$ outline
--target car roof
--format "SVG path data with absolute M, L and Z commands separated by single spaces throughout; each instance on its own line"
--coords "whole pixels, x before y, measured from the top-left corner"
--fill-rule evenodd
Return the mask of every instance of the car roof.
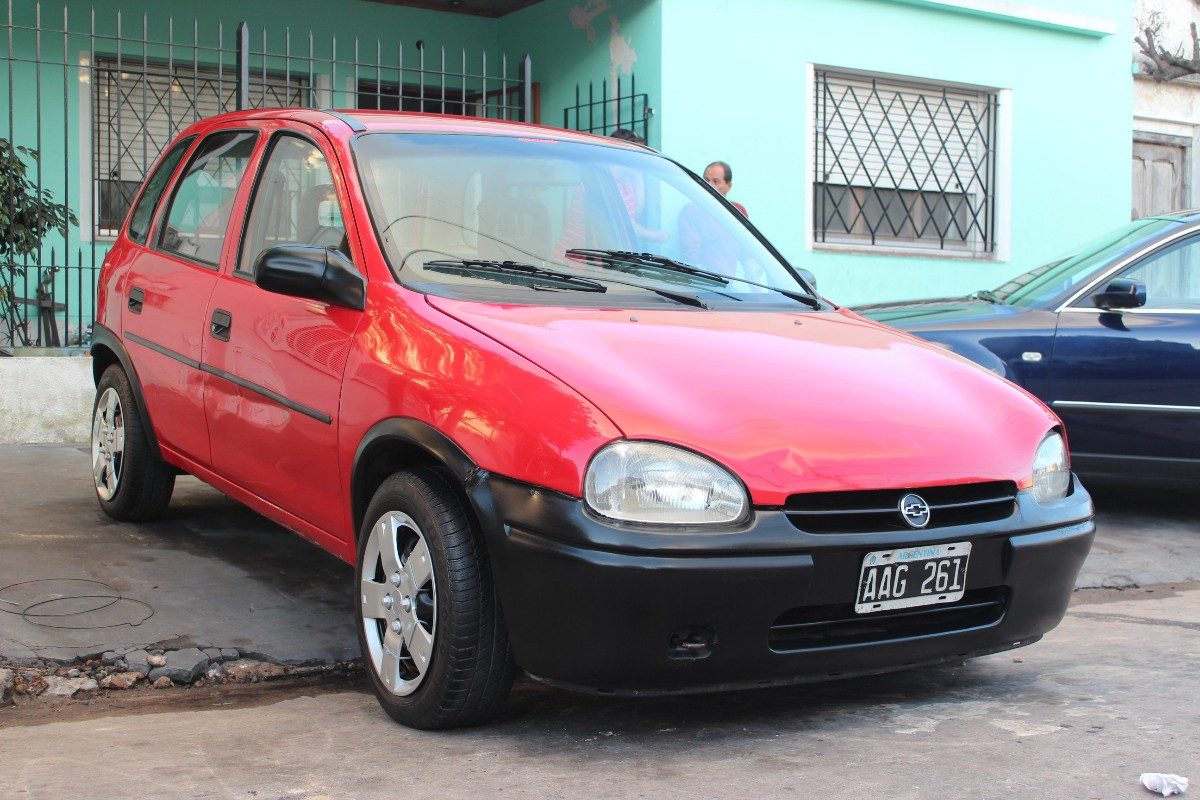
M 363 132 L 371 133 L 382 132 L 494 135 L 519 138 L 528 137 L 596 144 L 640 150 L 649 149 L 628 141 L 522 122 L 445 115 L 441 114 L 353 109 L 343 110 L 321 110 L 301 108 L 284 108 L 238 111 L 214 116 L 194 124 L 184 133 L 192 133 L 213 127 L 226 127 L 250 120 L 286 120 L 310 124 L 340 138 Z
M 1156 214 L 1148 218 L 1176 221 L 1187 224 L 1200 222 L 1200 209 L 1188 209 Z

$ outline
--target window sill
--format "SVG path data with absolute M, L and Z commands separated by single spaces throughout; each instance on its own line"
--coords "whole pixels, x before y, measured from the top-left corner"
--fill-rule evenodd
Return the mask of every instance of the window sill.
M 836 252 L 849 254 L 891 257 L 925 258 L 943 260 L 986 262 L 999 262 L 996 253 L 974 253 L 963 250 L 943 250 L 887 244 L 876 245 L 831 243 L 827 242 L 815 242 L 810 245 L 812 251 Z

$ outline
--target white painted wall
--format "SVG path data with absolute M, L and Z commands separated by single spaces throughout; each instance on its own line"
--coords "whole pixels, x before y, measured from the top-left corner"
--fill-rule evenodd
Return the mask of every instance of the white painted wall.
M 83 443 L 90 440 L 90 420 L 94 391 L 90 357 L 18 357 L 0 359 L 0 443 Z
M 1147 77 L 1139 76 L 1135 81 L 1134 108 L 1135 130 L 1179 136 L 1192 137 L 1200 120 L 1200 82 L 1186 82 L 1182 79 L 1160 84 Z
M 1191 164 L 1190 197 L 1185 199 L 1185 206 L 1200 206 L 1200 158 L 1196 157 L 1200 150 L 1200 78 L 1190 76 L 1161 84 L 1139 71 L 1135 74 L 1133 132 L 1136 140 L 1139 133 L 1179 137 L 1191 144 Z M 1185 55 L 1191 55 L 1189 24 L 1194 21 L 1200 22 L 1200 15 L 1193 0 L 1136 0 L 1134 7 L 1134 34 L 1139 36 L 1143 28 L 1157 17 L 1163 26 L 1159 41 L 1170 49 L 1183 46 Z M 1134 63 L 1138 66 L 1146 61 L 1134 45 Z

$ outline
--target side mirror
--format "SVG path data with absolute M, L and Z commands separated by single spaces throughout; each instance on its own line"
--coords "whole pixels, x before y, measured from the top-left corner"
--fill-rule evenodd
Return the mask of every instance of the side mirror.
M 814 274 L 810 271 L 806 269 L 797 267 L 796 270 L 804 281 L 815 291 L 817 290 L 817 282 Z
M 263 251 L 255 260 L 255 283 L 264 290 L 285 295 L 316 300 L 343 307 L 359 310 L 365 309 L 365 281 L 352 262 L 341 252 L 332 248 L 315 245 L 295 244 L 277 246 Z
M 1099 292 L 1092 295 L 1092 300 L 1097 307 L 1104 310 L 1137 308 L 1145 305 L 1147 301 L 1146 285 L 1141 281 L 1130 278 L 1117 278 L 1112 280 Z

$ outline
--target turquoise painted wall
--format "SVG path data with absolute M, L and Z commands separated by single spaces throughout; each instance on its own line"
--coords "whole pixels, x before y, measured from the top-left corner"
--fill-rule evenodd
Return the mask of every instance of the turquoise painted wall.
M 444 44 L 451 64 L 458 64 L 465 47 L 473 70 L 486 50 L 492 71 L 504 51 L 514 78 L 521 53 L 532 54 L 545 124 L 560 125 L 577 85 L 633 72 L 654 109 L 649 143 L 697 171 L 714 158 L 728 160 L 736 170 L 732 198 L 748 205 L 753 221 L 797 264 L 813 270 L 827 296 L 847 304 L 962 292 L 993 285 L 1129 218 L 1131 86 L 1130 69 L 1130 0 L 1047 0 L 1023 5 L 1089 16 L 1115 24 L 1113 35 L 1093 36 L 938 9 L 939 0 L 547 0 L 498 20 L 363 2 L 338 2 L 336 16 L 324 0 L 246 3 L 223 0 L 166 4 L 152 0 L 96 0 L 96 28 L 102 36 L 114 32 L 117 8 L 122 9 L 125 35 L 140 36 L 144 12 L 151 38 L 163 39 L 173 15 L 177 41 L 191 41 L 192 19 L 201 16 L 201 43 L 215 44 L 217 21 L 224 21 L 227 44 L 239 19 L 249 21 L 259 51 L 262 29 L 269 25 L 268 49 L 282 51 L 284 24 L 292 28 L 292 52 L 306 52 L 310 24 L 319 57 L 328 57 L 336 34 L 339 60 L 351 60 L 356 34 L 362 60 L 373 60 L 377 40 L 388 62 L 402 43 L 407 60 L 419 38 L 427 43 L 427 58 L 436 61 Z M 837 253 L 810 249 L 806 241 L 808 202 L 807 169 L 812 147 L 806 81 L 809 63 L 973 84 L 1011 91 L 1011 213 L 1009 257 L 1002 261 Z M 41 70 L 43 149 L 47 186 L 79 207 L 80 173 L 64 169 L 66 152 L 79 153 L 79 75 L 56 69 Z M 32 145 L 36 128 L 35 71 L 18 60 L 31 57 L 33 42 L 17 32 L 12 63 L 0 55 L 0 72 L 13 69 L 16 113 L 12 125 L 0 118 L 0 134 Z M 67 2 L 72 30 L 87 31 L 89 3 Z M 43 3 L 43 26 L 61 27 L 62 5 Z M 17 26 L 32 24 L 33 2 L 14 4 Z M 60 36 L 42 42 L 44 58 L 58 59 L 64 46 Z M 75 56 L 90 49 L 88 36 L 71 36 L 65 50 Z M 72 232 L 68 248 L 90 247 L 85 233 Z M 7 75 L 0 75 L 0 112 L 7 105 Z M 344 85 L 350 73 L 339 72 L 338 85 Z
M 250 3 L 220 0 L 163 3 L 159 0 L 97 0 L 86 2 L 46 0 L 40 4 L 41 38 L 34 34 L 39 6 L 31 0 L 13 2 L 11 38 L 6 10 L 0 23 L 0 137 L 41 151 L 41 167 L 31 167 L 31 178 L 78 212 L 88 211 L 91 191 L 91 132 L 87 117 L 90 71 L 86 63 L 93 54 L 115 56 L 119 49 L 122 59 L 140 67 L 144 38 L 153 41 L 144 50 L 150 62 L 171 56 L 179 63 L 213 67 L 222 61 L 227 89 L 231 84 L 236 26 L 241 20 L 250 24 L 252 64 L 262 63 L 254 53 L 293 54 L 289 65 L 294 74 L 306 74 L 311 28 L 314 82 L 327 81 L 336 91 L 320 94 L 322 104 L 353 106 L 354 62 L 395 65 L 402 47 L 406 68 L 418 64 L 417 40 L 424 40 L 426 66 L 440 72 L 444 46 L 447 71 L 462 71 L 464 50 L 467 72 L 479 74 L 486 53 L 490 75 L 501 73 L 498 20 L 353 0 L 339 0 L 334 14 L 325 0 L 294 0 Z M 91 220 L 82 217 L 80 227 L 46 237 L 41 263 L 85 268 L 59 275 L 56 284 L 57 300 L 71 303 L 73 311 L 89 319 L 92 271 L 108 250 L 109 240 L 92 241 Z M 509 53 L 508 74 L 515 80 L 519 74 L 521 53 Z M 31 274 L 28 285 L 17 286 L 21 296 L 34 297 L 37 276 Z M 266 64 L 271 71 L 283 71 L 285 59 L 273 57 Z M 186 103 L 173 114 L 188 122 Z M 152 162 L 159 148 L 150 147 L 145 159 Z M 368 67 L 358 76 L 370 81 L 374 74 Z M 116 45 L 119 10 L 122 45 Z M 216 47 L 222 42 L 226 54 L 222 60 Z M 416 80 L 416 73 L 407 71 L 405 81 Z M 337 68 L 329 67 L 336 48 Z
M 426 65 L 440 72 L 444 46 L 448 71 L 461 71 L 465 52 L 468 72 L 479 73 L 486 52 L 489 72 L 499 75 L 501 60 L 497 20 L 365 2 L 341 2 L 331 20 L 328 3 L 315 0 L 249 4 L 228 0 L 163 4 L 154 0 L 97 0 L 93 3 L 66 2 L 66 28 L 72 33 L 64 39 L 64 4 L 47 2 L 41 4 L 41 25 L 45 32 L 38 42 L 32 32 L 37 6 L 31 2 L 15 4 L 13 46 L 0 42 L 0 135 L 16 143 L 39 148 L 42 154 L 42 184 L 77 210 L 81 207 L 80 187 L 87 190 L 77 165 L 90 162 L 89 131 L 80 116 L 88 70 L 79 64 L 92 54 L 115 56 L 119 10 L 122 42 L 119 48 L 122 58 L 140 67 L 143 37 L 154 42 L 144 49 L 148 60 L 165 60 L 169 53 L 178 61 L 214 67 L 220 58 L 215 47 L 223 40 L 226 87 L 233 77 L 232 49 L 238 22 L 249 23 L 252 53 L 283 54 L 290 27 L 290 69 L 296 74 L 306 73 L 311 25 L 315 78 L 328 78 L 335 91 L 322 95 L 336 107 L 353 106 L 354 60 L 364 63 L 394 65 L 402 46 L 406 67 L 417 64 L 417 40 L 424 40 Z M 66 245 L 72 250 L 91 239 L 89 225 L 84 223 Z M 519 54 L 509 55 L 508 74 L 514 78 L 519 74 Z M 270 70 L 283 70 L 285 59 L 276 56 L 267 62 Z M 375 73 L 368 67 L 357 75 L 369 81 Z M 40 46 L 42 66 L 38 69 L 33 61 Z M 12 119 L 3 113 L 10 107 L 10 71 Z M 336 51 L 337 66 L 328 64 Z M 173 50 L 163 43 L 174 40 Z M 63 244 L 50 239 L 47 246 Z M 64 71 L 63 60 L 73 65 Z
M 1061 0 L 1026 5 L 1107 19 L 1117 26 L 1114 35 L 1095 37 L 936 9 L 917 0 L 662 0 L 662 57 L 661 148 L 696 171 L 717 158 L 732 163 L 735 181 L 730 198 L 745 203 L 755 224 L 796 264 L 813 270 L 825 295 L 846 304 L 961 293 L 991 286 L 1129 218 L 1132 85 L 1130 77 L 1131 6 L 1128 0 Z M 1004 261 L 847 254 L 808 249 L 805 224 L 810 214 L 806 167 L 813 151 L 805 82 L 809 63 L 1011 89 L 1011 256 Z
M 562 127 L 564 108 L 575 105 L 575 89 L 578 84 L 586 98 L 588 82 L 595 82 L 599 99 L 600 82 L 619 75 L 624 86 L 628 86 L 631 72 L 636 78 L 637 93 L 648 93 L 650 106 L 657 111 L 661 101 L 662 0 L 546 0 L 499 19 L 500 45 L 510 53 L 530 53 L 533 59 L 533 73 L 542 85 L 542 123 Z M 660 143 L 660 120 L 656 112 L 649 121 L 649 143 L 656 148 Z

